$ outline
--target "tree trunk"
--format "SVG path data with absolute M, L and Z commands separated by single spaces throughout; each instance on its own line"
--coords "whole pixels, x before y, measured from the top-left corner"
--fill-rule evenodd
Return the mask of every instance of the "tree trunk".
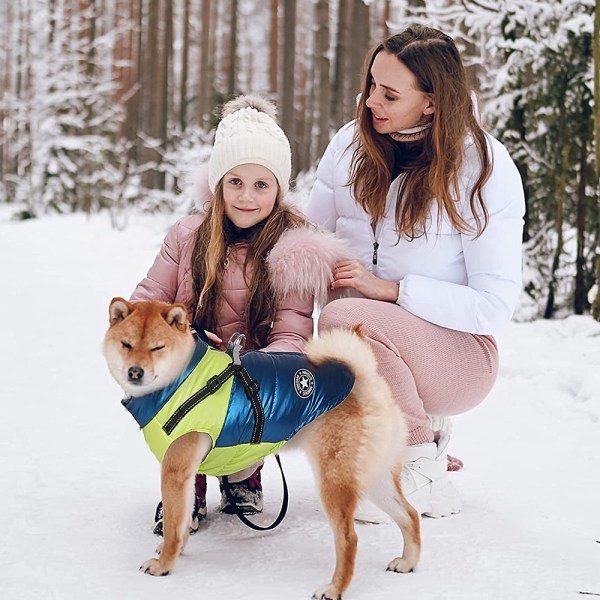
M 144 155 L 143 143 L 140 134 L 143 131 L 145 107 L 147 101 L 144 96 L 145 83 L 146 75 L 144 67 L 147 50 L 144 44 L 144 20 L 145 4 L 147 0 L 136 0 L 137 6 L 137 54 L 136 69 L 138 90 L 136 94 L 136 104 L 137 125 L 134 131 L 134 138 L 136 142 L 135 153 L 136 162 L 138 165 L 143 163 Z
M 162 24 L 160 28 L 161 37 L 159 69 L 158 78 L 158 103 L 157 126 L 156 131 L 157 137 L 160 141 L 161 152 L 163 156 L 168 148 L 168 125 L 170 114 L 170 92 L 172 85 L 169 75 L 172 61 L 173 45 L 173 3 L 169 0 L 163 0 L 162 10 Z M 164 190 L 166 186 L 165 170 L 156 170 L 156 181 L 158 189 Z
M 211 117 L 214 104 L 214 31 L 214 27 L 212 21 L 212 4 L 211 0 L 202 0 L 201 27 L 201 46 L 199 86 L 199 101 L 200 123 L 202 127 L 205 131 L 209 131 L 211 124 Z
M 308 58 L 310 44 L 309 37 L 309 24 L 313 15 L 301 12 L 296 19 L 296 27 L 299 51 L 296 60 L 296 88 L 294 102 L 294 138 L 292 145 L 293 166 L 292 177 L 296 177 L 298 173 L 308 168 L 310 160 L 310 148 L 312 144 L 312 115 L 314 111 L 312 93 L 314 80 L 312 76 L 313 72 L 309 66 L 309 62 L 314 62 L 314 57 Z
M 181 72 L 179 103 L 179 125 L 182 132 L 186 130 L 187 122 L 188 96 L 189 57 L 190 5 L 190 0 L 184 0 L 184 7 L 182 33 L 183 39 L 182 38 Z
M 295 74 L 295 60 L 296 56 L 295 51 L 296 7 L 296 0 L 284 0 L 283 5 L 283 38 L 284 42 L 282 46 L 283 54 L 282 67 L 283 67 L 280 105 L 281 123 L 282 128 L 290 140 L 292 147 L 295 139 L 294 130 L 294 104 Z
M 347 82 L 347 87 L 344 95 L 345 99 L 344 104 L 344 123 L 356 117 L 356 97 L 361 91 L 361 87 L 363 67 L 370 44 L 370 15 L 369 6 L 362 0 L 354 0 L 351 33 L 352 44 L 350 46 L 350 59 L 349 76 Z
M 574 314 L 583 314 L 589 307 L 587 296 L 588 287 L 585 258 L 586 245 L 585 238 L 587 227 L 587 197 L 586 190 L 588 182 L 588 150 L 593 134 L 590 126 L 593 115 L 590 101 L 582 88 L 581 93 L 581 113 L 579 121 L 579 176 L 576 200 L 577 204 L 576 227 L 577 235 L 576 268 L 574 296 Z M 583 34 L 582 40 L 583 44 L 582 56 L 587 62 L 592 56 L 592 41 L 589 34 Z
M 384 4 L 383 15 L 383 21 L 382 25 L 383 37 L 385 39 L 391 35 L 389 27 L 389 23 L 391 19 L 392 4 L 391 0 L 385 0 Z
M 575 284 L 573 304 L 575 314 L 582 315 L 589 305 L 587 299 L 585 268 L 585 237 L 587 217 L 587 209 L 586 180 L 585 173 L 587 166 L 587 155 L 588 147 L 586 138 L 581 138 L 580 143 L 579 172 L 579 179 L 577 189 L 577 205 L 576 228 L 577 235 L 576 264 Z M 586 118 L 590 119 L 591 114 Z
M 278 65 L 279 43 L 278 44 L 279 34 L 278 30 L 279 26 L 278 9 L 279 4 L 278 0 L 271 0 L 271 11 L 270 34 L 269 68 L 269 90 L 272 95 L 276 95 L 278 90 Z
M 137 17 L 140 7 L 139 3 L 126 0 L 118 0 L 115 9 L 114 27 L 119 32 L 115 42 L 115 46 L 113 50 L 113 61 L 117 64 L 116 69 L 115 101 L 124 105 L 126 116 L 122 122 L 119 137 L 123 137 L 133 142 L 136 138 L 138 127 L 139 84 L 138 79 L 138 56 L 139 50 L 138 41 L 135 34 Z M 132 144 L 129 157 L 135 161 L 135 144 Z
M 81 6 L 83 10 L 82 19 L 87 19 L 87 29 L 82 28 L 82 32 L 87 34 L 85 42 L 87 48 L 85 56 L 85 85 L 91 85 L 96 73 L 96 29 L 97 9 L 96 0 L 87 0 L 86 4 Z M 95 193 L 97 189 L 91 189 L 87 190 L 84 186 L 82 197 L 80 195 L 80 186 L 78 186 L 78 191 L 76 199 L 77 205 L 73 208 L 81 207 L 85 213 L 90 214 L 96 203 Z M 94 107 L 92 103 L 87 103 L 85 114 L 85 126 L 81 133 L 84 135 L 89 135 L 94 133 L 91 123 L 94 113 Z M 89 176 L 89 171 L 94 168 L 90 162 L 86 162 L 79 174 L 85 177 Z
M 318 124 L 316 153 L 319 159 L 326 148 L 330 138 L 330 110 L 331 106 L 330 87 L 330 71 L 329 48 L 330 43 L 329 20 L 329 0 L 318 0 L 316 7 L 315 59 L 316 75 L 314 80 L 318 91 Z
M 561 116 L 560 137 L 563 141 L 560 175 L 556 183 L 556 200 L 555 225 L 557 236 L 557 243 L 552 263 L 548 292 L 547 302 L 543 317 L 548 320 L 553 317 L 555 309 L 557 280 L 557 274 L 564 245 L 563 231 L 565 195 L 568 178 L 569 161 L 571 145 L 566 130 L 566 116 L 563 109 L 563 113 Z
M 5 106 L 5 95 L 12 91 L 10 85 L 12 68 L 11 43 L 6 43 L 2 49 L 3 51 L 0 61 L 0 107 L 0 139 L 4 141 L 0 145 L 0 182 L 4 183 L 7 172 L 9 151 L 7 150 L 11 142 L 10 136 L 9 111 Z M 4 40 L 9 39 L 11 31 L 14 25 L 12 15 L 12 5 L 9 2 L 1 7 L 0 21 Z
M 238 0 L 231 0 L 230 19 L 229 55 L 229 62 L 227 74 L 227 94 L 228 98 L 233 97 L 236 93 L 237 58 L 237 39 L 238 17 Z
M 345 112 L 344 108 L 347 72 L 348 68 L 347 64 L 347 60 L 352 12 L 352 6 L 356 0 L 339 0 L 338 8 L 335 55 L 334 76 L 333 84 L 331 92 L 332 96 L 331 101 L 331 112 L 333 119 L 333 125 L 335 129 L 339 128 L 344 122 L 345 118 Z
M 159 120 L 162 91 L 159 84 L 160 80 L 159 44 L 160 0 L 148 0 L 148 14 L 145 41 L 144 59 L 142 65 L 142 86 L 141 93 L 143 109 L 141 115 L 141 132 L 143 137 L 148 137 L 153 140 L 152 147 L 142 143 L 142 161 L 146 166 L 142 179 L 143 186 L 150 189 L 158 188 L 159 182 L 156 169 L 160 158 L 159 154 L 154 147 L 154 143 L 160 137 Z
M 597 207 L 596 258 L 596 296 L 593 302 L 592 309 L 592 313 L 595 319 L 600 321 L 600 0 L 596 0 L 595 7 L 594 32 L 593 41 L 594 51 L 593 49 L 594 58 L 593 63 L 594 67 L 594 114 L 595 146 L 595 162 L 596 186 Z
M 407 12 L 409 16 L 413 15 L 422 17 L 425 16 L 426 4 L 425 0 L 407 0 L 406 4 L 408 8 Z

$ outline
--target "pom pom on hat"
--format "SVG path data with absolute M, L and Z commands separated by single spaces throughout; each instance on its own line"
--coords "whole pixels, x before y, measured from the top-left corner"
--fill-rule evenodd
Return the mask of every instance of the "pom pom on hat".
M 275 120 L 277 111 L 275 105 L 262 97 L 254 95 L 242 95 L 226 103 L 222 110 L 222 119 L 217 128 L 213 150 L 209 161 L 208 174 L 209 187 L 213 193 L 217 184 L 228 171 L 239 165 L 249 163 L 258 164 L 267 168 L 275 175 L 283 195 L 287 195 L 291 173 L 291 151 L 288 139 Z

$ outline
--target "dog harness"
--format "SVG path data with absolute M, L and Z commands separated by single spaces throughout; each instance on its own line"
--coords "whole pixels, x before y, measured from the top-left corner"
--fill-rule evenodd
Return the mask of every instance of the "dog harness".
M 122 403 L 137 421 L 151 450 L 160 462 L 172 442 L 188 432 L 206 432 L 213 440 L 213 448 L 199 467 L 199 472 L 211 475 L 223 476 L 238 472 L 277 451 L 302 428 L 339 404 L 348 396 L 354 384 L 354 376 L 348 368 L 339 363 L 332 362 L 317 366 L 310 364 L 302 353 L 248 351 L 240 357 L 211 348 L 203 340 L 198 340 L 194 354 L 187 367 L 177 379 L 168 386 L 156 392 L 140 397 L 125 398 Z

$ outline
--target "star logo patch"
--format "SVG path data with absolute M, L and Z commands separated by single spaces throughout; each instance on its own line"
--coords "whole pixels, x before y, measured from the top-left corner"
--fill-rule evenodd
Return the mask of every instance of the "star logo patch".
M 308 369 L 299 369 L 294 376 L 294 388 L 298 396 L 304 399 L 308 398 L 313 393 L 315 382 L 313 374 Z

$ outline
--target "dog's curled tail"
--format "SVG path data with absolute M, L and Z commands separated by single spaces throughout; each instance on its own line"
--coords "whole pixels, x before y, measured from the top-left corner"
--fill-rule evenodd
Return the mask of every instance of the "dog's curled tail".
M 318 338 L 313 339 L 305 345 L 304 351 L 309 361 L 316 365 L 332 361 L 340 362 L 346 366 L 357 376 L 365 374 L 372 374 L 377 372 L 377 365 L 375 357 L 371 349 L 365 340 L 359 324 L 350 329 L 338 328 L 319 333 Z

